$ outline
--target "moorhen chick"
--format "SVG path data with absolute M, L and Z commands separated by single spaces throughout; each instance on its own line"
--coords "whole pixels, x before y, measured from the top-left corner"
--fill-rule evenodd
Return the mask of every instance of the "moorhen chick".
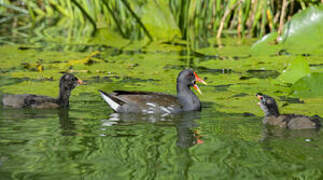
M 60 78 L 59 89 L 59 95 L 57 99 L 52 97 L 30 94 L 21 94 L 15 95 L 7 94 L 3 95 L 2 102 L 3 106 L 8 106 L 16 108 L 26 108 L 24 107 L 33 108 L 37 108 L 41 109 L 50 108 L 67 108 L 69 105 L 69 98 L 71 94 L 71 91 L 77 86 L 81 84 L 84 84 L 82 80 L 80 80 L 72 74 L 68 73 L 66 73 Z
M 177 78 L 177 96 L 161 93 L 154 92 L 124 91 L 115 91 L 110 94 L 108 94 L 100 90 L 99 91 L 102 97 L 115 112 L 126 112 L 150 114 L 158 113 L 165 114 L 175 113 L 183 111 L 201 111 L 201 105 L 198 97 L 191 91 L 190 87 L 192 87 L 198 91 L 201 94 L 200 90 L 196 84 L 197 81 L 206 84 L 202 79 L 200 79 L 194 71 L 190 69 L 187 69 L 180 72 Z
M 265 95 L 261 93 L 257 93 L 256 96 L 260 101 L 258 104 L 264 112 L 265 116 L 263 120 L 263 123 L 284 128 L 293 129 L 305 129 L 318 128 L 321 126 L 320 122 L 320 118 L 319 116 L 315 116 L 309 117 L 304 115 L 290 114 L 280 114 L 275 99 L 267 95 Z

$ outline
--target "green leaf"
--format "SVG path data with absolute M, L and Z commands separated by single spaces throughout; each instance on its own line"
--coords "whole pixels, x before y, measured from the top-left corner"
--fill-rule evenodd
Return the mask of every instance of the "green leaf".
M 323 41 L 320 40 L 322 36 L 323 32 L 323 5 L 316 7 L 313 6 L 308 8 L 293 16 L 289 22 L 284 25 L 284 30 L 282 35 L 281 40 L 282 45 L 291 51 L 295 51 L 296 52 L 300 51 L 304 53 L 314 53 L 315 49 L 317 53 L 322 54 L 321 49 L 322 51 L 323 45 Z M 320 51 L 317 50 L 320 49 Z
M 308 8 L 298 13 L 291 18 L 284 26 L 283 34 L 280 39 L 278 44 L 276 43 L 277 33 L 275 32 L 266 35 L 261 39 L 254 43 L 251 49 L 252 55 L 265 55 L 278 54 L 279 50 L 283 49 L 289 53 L 294 54 L 310 54 L 323 55 L 323 41 L 320 40 L 322 36 L 323 32 L 323 5 L 321 5 L 316 7 L 314 6 Z
M 251 47 L 251 53 L 254 55 L 266 55 L 273 54 L 277 53 L 279 49 L 278 49 L 279 47 L 275 44 L 275 40 L 277 39 L 278 34 L 277 32 L 273 32 L 273 33 L 268 34 L 264 36 L 259 40 L 254 43 Z
M 302 97 L 322 97 L 323 95 L 323 73 L 313 72 L 315 73 L 311 73 L 298 80 L 291 88 L 293 96 Z
M 290 83 L 292 84 L 301 78 L 310 73 L 310 68 L 308 63 L 304 58 L 298 57 L 298 58 L 294 60 L 288 65 L 287 69 L 283 71 L 281 75 L 277 78 L 278 81 L 282 83 Z
M 181 33 L 170 10 L 167 2 L 165 1 L 160 1 L 156 0 L 158 1 L 148 1 L 148 3 L 142 7 L 140 16 L 143 23 L 149 32 L 155 39 L 164 40 L 171 40 L 175 38 L 176 37 L 180 38 L 181 37 Z

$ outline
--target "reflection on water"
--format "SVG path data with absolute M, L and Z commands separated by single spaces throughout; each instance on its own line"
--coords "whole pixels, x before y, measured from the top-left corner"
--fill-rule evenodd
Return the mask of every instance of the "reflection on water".
M 309 129 L 295 130 L 291 130 L 284 128 L 268 126 L 264 126 L 263 131 L 263 138 L 260 140 L 264 142 L 266 141 L 270 141 L 270 140 L 279 138 L 284 139 L 302 139 L 307 142 L 311 141 L 314 139 L 319 138 L 320 132 L 320 130 L 318 129 Z
M 99 97 L 95 100 L 96 96 L 88 94 L 86 99 L 79 103 L 72 99 L 73 104 L 70 110 L 41 110 L 0 108 L 0 175 L 6 179 L 50 179 L 101 179 L 208 179 L 218 177 L 225 179 L 235 178 L 242 179 L 255 179 L 268 176 L 269 179 L 300 177 L 320 177 L 321 169 L 320 162 L 316 160 L 323 156 L 323 144 L 319 132 L 309 132 L 309 133 L 284 130 L 280 132 L 274 132 L 270 129 L 263 129 L 261 117 L 249 116 L 242 114 L 231 114 L 214 111 L 214 104 L 209 104 L 200 112 L 189 112 L 169 115 L 167 116 L 111 113 Z M 86 112 L 81 108 L 87 107 Z
M 200 137 L 198 136 L 201 136 L 195 132 L 197 131 L 195 131 L 198 126 L 199 125 L 195 122 L 198 121 L 200 118 L 200 113 L 198 112 L 190 112 L 188 113 L 181 113 L 179 119 L 176 120 L 176 124 L 177 140 L 176 145 L 183 148 L 187 148 L 192 146 L 198 143 L 201 143 Z
M 199 143 L 201 144 L 203 142 L 200 138 L 200 135 L 195 131 L 199 125 L 195 122 L 200 119 L 200 112 L 184 112 L 186 113 L 168 114 L 150 114 L 128 113 L 112 113 L 109 115 L 109 119 L 105 119 L 101 120 L 102 122 L 102 130 L 106 130 L 109 126 L 128 125 L 133 125 L 139 123 L 154 123 L 161 124 L 166 121 L 170 126 L 176 126 L 177 138 L 176 145 L 183 148 L 187 148 Z M 105 134 L 101 134 L 101 136 L 106 136 Z
M 69 118 L 69 110 L 65 109 L 60 109 L 57 114 L 58 114 L 61 131 L 61 134 L 64 136 L 72 136 L 76 135 L 75 131 L 75 122 L 74 124 L 73 119 Z
M 61 133 L 63 136 L 68 135 L 74 135 L 76 134 L 72 131 L 75 130 L 75 125 L 73 121 L 73 119 L 69 118 L 69 110 L 67 109 L 59 109 L 39 110 L 41 111 L 34 109 L 18 109 L 3 107 L 5 108 L 0 111 L 2 113 L 1 114 L 8 122 L 13 121 L 11 122 L 23 123 L 23 121 L 34 120 L 38 120 L 56 117 L 58 117 L 59 123 L 60 123 Z

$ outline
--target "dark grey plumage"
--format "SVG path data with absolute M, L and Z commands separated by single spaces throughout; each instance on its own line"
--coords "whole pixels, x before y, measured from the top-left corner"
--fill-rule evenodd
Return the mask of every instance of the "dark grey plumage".
M 197 111 L 201 110 L 201 105 L 198 97 L 194 94 L 190 88 L 193 87 L 199 91 L 199 90 L 196 84 L 197 81 L 207 84 L 198 77 L 194 71 L 190 69 L 187 69 L 180 72 L 177 78 L 177 96 L 170 95 L 162 93 L 150 92 L 142 92 L 136 91 L 132 92 L 128 91 L 115 91 L 112 93 L 108 94 L 100 90 L 99 91 L 102 97 L 109 105 L 115 112 L 126 112 L 145 113 L 149 114 L 158 113 L 174 113 L 182 111 Z
M 264 112 L 265 116 L 263 120 L 263 123 L 284 128 L 293 129 L 305 129 L 318 128 L 321 126 L 320 119 L 322 119 L 318 116 L 314 116 L 310 117 L 304 115 L 292 114 L 280 114 L 275 99 L 267 95 L 260 93 L 255 94 L 260 101 L 259 104 L 261 108 Z
M 60 78 L 59 89 L 59 95 L 57 99 L 51 97 L 32 94 L 17 94 L 19 95 L 11 94 L 4 94 L 2 98 L 2 105 L 7 106 L 15 108 L 26 108 L 24 107 L 33 108 L 56 108 L 60 107 L 63 108 L 67 108 L 69 105 L 69 98 L 73 89 L 80 84 L 84 83 L 72 74 L 68 73 L 66 73 Z

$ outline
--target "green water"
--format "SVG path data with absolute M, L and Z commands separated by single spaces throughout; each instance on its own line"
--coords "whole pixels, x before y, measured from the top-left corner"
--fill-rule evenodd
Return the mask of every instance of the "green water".
M 0 108 L 0 179 L 323 179 L 323 142 L 321 131 L 294 131 L 264 127 L 261 122 L 263 114 L 258 106 L 255 94 L 259 91 L 275 97 L 283 113 L 294 113 L 323 116 L 321 106 L 323 98 L 319 96 L 314 97 L 300 98 L 292 94 L 290 85 L 277 82 L 279 77 L 292 61 L 296 58 L 306 59 L 310 66 L 310 72 L 323 72 L 321 67 L 322 55 L 303 56 L 298 54 L 255 56 L 250 53 L 251 41 L 224 41 L 222 45 L 212 42 L 202 47 L 194 53 L 187 51 L 185 45 L 160 43 L 142 44 L 131 44 L 121 47 L 90 46 L 78 47 L 74 45 L 56 47 L 38 45 L 33 47 L 19 45 L 11 46 L 6 45 L 0 46 L 0 93 L 30 93 L 57 96 L 59 72 L 68 71 L 72 72 L 81 79 L 87 81 L 87 85 L 77 87 L 72 93 L 69 110 L 43 110 Z M 203 107 L 202 112 L 185 113 L 163 117 L 113 113 L 99 96 L 97 90 L 101 89 L 108 92 L 115 90 L 132 90 L 155 91 L 176 94 L 176 76 L 181 70 L 188 67 L 193 68 L 201 78 L 207 82 L 208 86 L 200 85 L 203 95 L 199 96 Z

